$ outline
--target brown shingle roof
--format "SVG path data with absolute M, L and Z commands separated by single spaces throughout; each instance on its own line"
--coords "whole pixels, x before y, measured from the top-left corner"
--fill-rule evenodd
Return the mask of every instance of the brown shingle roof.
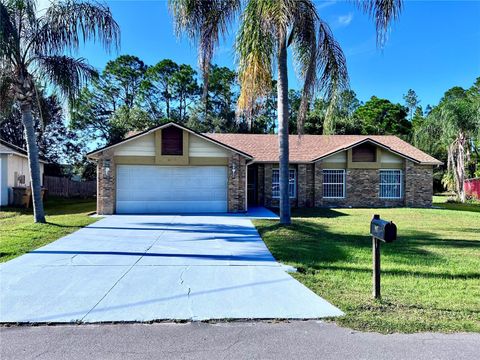
M 368 140 L 372 141 L 394 152 L 411 159 L 419 163 L 437 165 L 441 164 L 441 162 L 404 141 L 395 136 L 334 135 L 304 135 L 300 137 L 296 135 L 290 135 L 289 139 L 290 155 L 290 162 L 310 162 L 325 157 L 334 153 L 351 147 L 358 143 Z M 253 156 L 254 160 L 258 162 L 278 162 L 278 136 L 273 134 L 218 134 L 209 133 L 204 135 Z

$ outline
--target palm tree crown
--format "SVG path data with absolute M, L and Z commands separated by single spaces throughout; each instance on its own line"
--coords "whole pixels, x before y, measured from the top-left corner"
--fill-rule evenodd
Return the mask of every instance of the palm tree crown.
M 348 86 L 348 77 L 345 56 L 327 24 L 321 19 L 312 0 L 168 0 L 176 22 L 177 32 L 185 31 L 190 38 L 198 42 L 200 64 L 205 75 L 220 35 L 228 31 L 228 24 L 242 11 L 241 20 L 236 41 L 236 49 L 241 90 L 238 102 L 238 109 L 249 117 L 257 101 L 263 98 L 270 92 L 275 63 L 277 67 L 277 105 L 279 142 L 280 222 L 284 224 L 290 223 L 290 207 L 288 193 L 288 119 L 289 115 L 288 99 L 287 47 L 291 45 L 295 64 L 303 84 L 302 98 L 297 120 L 298 132 L 302 134 L 304 121 L 311 98 L 318 90 L 323 91 L 333 110 L 338 94 Z M 402 0 L 365 0 L 357 2 L 359 8 L 372 16 L 375 22 L 377 31 L 377 43 L 382 45 L 385 40 L 389 24 L 398 17 L 402 7 Z M 326 124 L 326 133 L 331 132 L 334 126 Z
M 0 0 L 0 90 L 1 106 L 7 105 L 5 99 L 13 97 L 22 111 L 22 120 L 25 128 L 29 158 L 35 219 L 38 222 L 45 222 L 40 192 L 40 176 L 38 160 L 38 154 L 33 127 L 32 106 L 36 92 L 34 84 L 44 82 L 57 89 L 66 97 L 72 100 L 86 81 L 96 76 L 96 71 L 82 58 L 74 58 L 68 55 L 77 50 L 82 42 L 89 40 L 100 41 L 107 50 L 112 46 L 119 48 L 119 28 L 108 8 L 101 4 L 83 1 L 69 0 L 52 2 L 43 15 L 38 15 L 35 0 Z

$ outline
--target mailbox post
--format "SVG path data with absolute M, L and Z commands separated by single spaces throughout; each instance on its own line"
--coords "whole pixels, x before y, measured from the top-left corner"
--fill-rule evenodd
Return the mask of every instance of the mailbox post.
M 381 277 L 380 268 L 380 241 L 376 238 L 372 236 L 372 247 L 373 269 L 373 289 L 372 294 L 375 299 L 381 298 L 381 292 L 380 290 L 381 282 L 380 275 Z
M 372 290 L 373 297 L 377 299 L 381 297 L 381 292 L 380 288 L 381 284 L 380 261 L 380 241 L 388 243 L 395 241 L 397 236 L 397 230 L 396 226 L 393 222 L 389 221 L 382 220 L 379 215 L 374 215 L 370 225 L 370 232 L 372 236 L 372 246 L 373 268 L 373 292 Z

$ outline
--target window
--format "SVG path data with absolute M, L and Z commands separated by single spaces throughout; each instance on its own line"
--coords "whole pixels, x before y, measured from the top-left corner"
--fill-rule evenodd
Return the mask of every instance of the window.
M 380 195 L 379 193 L 380 198 L 391 199 L 398 199 L 402 198 L 403 194 L 403 183 L 402 179 L 403 175 L 401 170 L 380 170 Z
M 329 170 L 325 169 L 323 172 L 323 198 L 345 198 L 345 169 L 337 170 Z
M 275 198 L 279 198 L 280 196 L 279 173 L 279 169 L 273 169 L 272 172 L 272 197 Z M 296 171 L 293 169 L 289 169 L 289 197 L 291 198 L 295 198 L 296 196 Z
M 161 138 L 162 155 L 183 155 L 183 130 L 175 126 L 172 126 L 162 129 Z
M 376 147 L 373 145 L 368 143 L 364 143 L 357 146 L 352 149 L 352 162 L 376 162 Z

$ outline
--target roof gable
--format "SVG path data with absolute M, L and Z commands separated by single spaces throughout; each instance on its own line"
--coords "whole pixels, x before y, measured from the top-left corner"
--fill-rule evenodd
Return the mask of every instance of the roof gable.
M 247 153 L 233 147 L 208 136 L 205 134 L 199 133 L 189 128 L 174 122 L 169 122 L 164 124 L 163 124 L 133 135 L 125 139 L 114 144 L 103 147 L 88 153 L 87 157 L 91 158 L 95 158 L 97 154 L 101 153 L 102 151 L 116 147 L 127 143 L 146 135 L 154 133 L 154 132 L 167 127 L 174 126 L 186 131 L 195 136 L 197 136 L 230 151 L 237 153 L 247 158 L 252 159 L 252 156 Z

